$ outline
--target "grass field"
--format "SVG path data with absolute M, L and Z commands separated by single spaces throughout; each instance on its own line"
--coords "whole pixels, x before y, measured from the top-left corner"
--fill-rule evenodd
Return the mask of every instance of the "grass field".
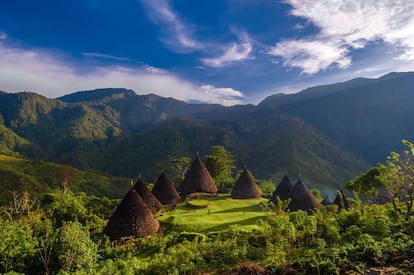
M 158 216 L 159 221 L 166 225 L 170 225 L 181 230 L 194 231 L 204 233 L 208 232 L 226 230 L 240 227 L 244 230 L 251 230 L 258 227 L 258 220 L 266 217 L 269 213 L 266 206 L 268 199 L 262 198 L 257 199 L 239 200 L 232 199 L 229 195 L 219 195 L 221 196 L 198 199 L 192 199 L 186 202 L 181 203 L 173 210 L 169 211 L 165 208 L 164 213 Z

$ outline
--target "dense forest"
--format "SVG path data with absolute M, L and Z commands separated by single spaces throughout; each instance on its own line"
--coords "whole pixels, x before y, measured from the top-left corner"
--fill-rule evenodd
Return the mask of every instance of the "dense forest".
M 288 171 L 297 174 L 299 169 L 309 184 L 322 190 L 329 190 L 332 194 L 347 181 L 380 162 L 392 151 L 401 150 L 401 139 L 410 139 L 414 134 L 413 129 L 406 126 L 413 124 L 412 109 L 414 77 L 413 73 L 392 73 L 377 79 L 356 79 L 342 83 L 310 88 L 296 94 L 269 96 L 257 105 L 241 105 L 229 107 L 213 104 L 193 104 L 154 95 L 137 95 L 133 90 L 119 89 L 103 89 L 73 93 L 53 100 L 32 92 L 0 93 L 0 153 L 26 158 L 53 162 L 124 178 L 134 178 L 141 174 L 151 180 L 157 177 L 158 172 L 172 160 L 182 157 L 193 157 L 196 151 L 205 156 L 211 146 L 219 144 L 224 146 L 235 155 L 238 167 L 248 164 L 257 177 L 277 181 Z
M 369 270 L 386 270 L 395 274 L 413 273 L 414 240 L 413 213 L 414 145 L 404 140 L 406 149 L 402 154 L 392 153 L 385 163 L 374 167 L 347 183 L 346 187 L 354 191 L 352 197 L 339 196 L 339 203 L 308 211 L 289 211 L 289 200 L 268 204 L 268 199 L 275 187 L 269 188 L 267 181 L 258 181 L 258 185 L 262 190 L 263 199 L 232 200 L 228 196 L 233 182 L 234 158 L 223 146 L 215 146 L 204 160 L 219 188 L 219 194 L 212 197 L 192 198 L 173 206 L 165 206 L 160 214 L 155 215 L 161 225 L 161 230 L 152 236 L 113 243 L 103 232 L 109 218 L 120 201 L 74 191 L 66 184 L 40 194 L 31 194 L 27 192 L 14 192 L 9 204 L 2 205 L 0 213 L 0 267 L 2 273 L 57 274 L 191 274 L 201 273 L 222 274 L 338 274 L 344 272 L 363 274 Z M 374 203 L 380 189 L 387 189 L 391 195 L 389 202 L 384 204 Z M 175 161 L 174 166 L 183 168 L 190 160 L 183 158 Z M 177 169 L 174 178 L 179 186 L 182 172 Z M 230 222 L 226 218 L 230 213 L 239 220 Z M 319 191 L 313 190 L 318 200 L 322 200 Z

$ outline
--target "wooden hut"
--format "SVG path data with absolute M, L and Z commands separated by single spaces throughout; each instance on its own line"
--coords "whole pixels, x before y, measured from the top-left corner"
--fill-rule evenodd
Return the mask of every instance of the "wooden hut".
M 298 181 L 293 188 L 291 194 L 291 201 L 288 207 L 291 211 L 302 210 L 308 210 L 316 208 L 320 208 L 323 207 L 322 205 L 315 197 L 306 185 L 299 179 Z
M 337 195 L 333 203 L 333 204 L 337 205 L 339 209 L 348 209 L 350 208 L 350 204 L 349 200 L 342 190 L 341 190 L 337 192 Z
M 146 185 L 142 180 L 140 177 L 133 188 L 138 194 L 142 199 L 154 215 L 158 213 L 161 209 L 162 205 L 158 200 L 148 189 Z
M 109 236 L 112 241 L 130 239 L 136 237 L 146 237 L 159 231 L 159 222 L 153 216 L 150 210 L 135 190 L 131 189 L 122 200 L 111 217 L 103 233 Z
M 275 198 L 279 197 L 280 200 L 285 200 L 289 199 L 294 186 L 286 174 L 279 184 L 275 191 L 274 191 L 270 200 L 271 201 L 275 204 L 277 203 L 277 199 Z
M 322 201 L 321 204 L 324 206 L 332 205 L 333 203 L 333 201 L 329 198 L 330 197 L 326 195 Z
M 214 181 L 202 160 L 197 156 L 192 163 L 179 189 L 181 196 L 185 196 L 192 193 L 209 193 L 216 194 L 218 190 L 216 185 Z
M 180 197 L 173 184 L 171 180 L 167 177 L 165 173 L 162 173 L 158 178 L 156 182 L 151 191 L 153 195 L 157 198 L 159 202 L 164 205 L 172 204 L 176 203 L 180 201 Z
M 250 172 L 245 169 L 244 170 L 240 175 L 235 184 L 231 192 L 231 197 L 234 199 L 243 199 L 258 198 L 261 196 L 260 191 L 253 177 Z

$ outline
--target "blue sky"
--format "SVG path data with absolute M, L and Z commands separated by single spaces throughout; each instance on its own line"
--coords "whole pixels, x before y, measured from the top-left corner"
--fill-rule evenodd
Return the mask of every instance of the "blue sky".
M 344 81 L 357 77 L 377 77 L 392 71 L 414 71 L 414 0 L 284 0 L 207 0 L 203 1 L 185 0 L 38 0 L 2 0 L 0 4 L 0 89 L 11 92 L 32 91 L 52 98 L 77 91 L 108 87 L 122 87 L 135 90 L 139 94 L 153 93 L 192 102 L 220 103 L 225 105 L 257 103 L 265 97 L 278 92 L 290 93 L 297 92 L 307 87 Z

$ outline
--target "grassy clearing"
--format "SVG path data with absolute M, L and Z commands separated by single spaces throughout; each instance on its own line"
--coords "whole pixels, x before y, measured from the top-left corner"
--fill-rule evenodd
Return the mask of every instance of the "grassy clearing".
M 259 219 L 262 219 L 268 215 L 268 211 L 265 206 L 268 200 L 264 198 L 243 200 L 236 200 L 227 195 L 221 195 L 217 197 L 198 199 L 191 199 L 190 201 L 181 203 L 172 211 L 165 210 L 163 214 L 158 217 L 162 223 L 171 225 L 173 227 L 188 231 L 195 231 L 204 233 L 208 232 L 232 229 L 241 227 L 244 230 L 251 230 L 258 227 L 257 223 Z

